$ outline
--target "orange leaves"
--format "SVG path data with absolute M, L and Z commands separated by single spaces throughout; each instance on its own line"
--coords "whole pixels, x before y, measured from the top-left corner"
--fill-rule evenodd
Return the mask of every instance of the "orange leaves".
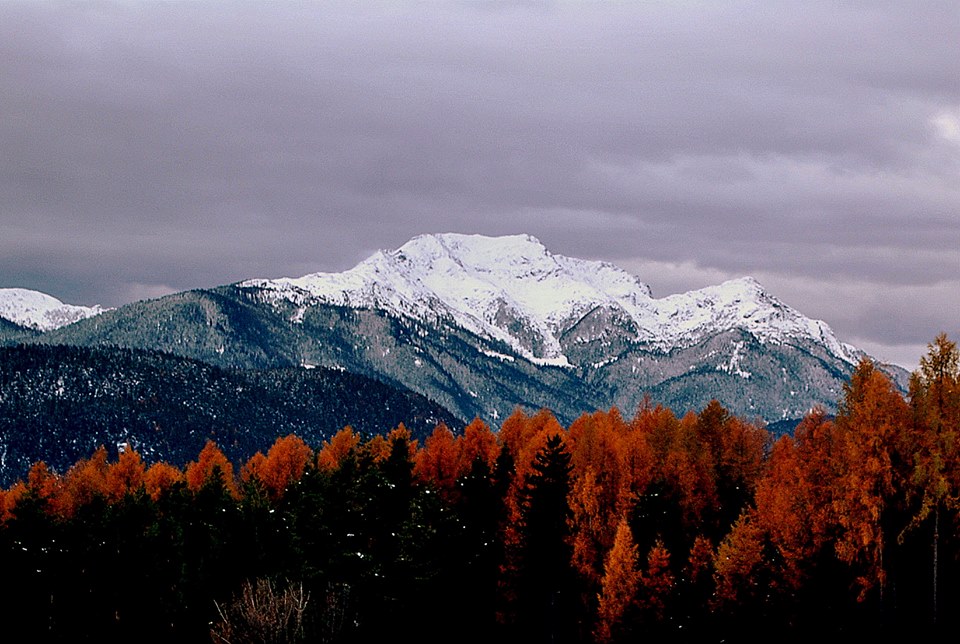
M 324 441 L 323 445 L 317 456 L 317 464 L 320 469 L 326 471 L 331 471 L 339 467 L 346 457 L 357 449 L 360 443 L 360 438 L 350 426 L 346 426 L 327 441 Z
M 571 446 L 571 462 L 575 473 L 592 472 L 597 481 L 597 492 L 601 494 L 597 501 L 597 513 L 608 518 L 610 532 L 606 546 L 609 545 L 615 525 L 615 517 L 621 513 L 623 503 L 630 495 L 629 489 L 630 479 L 626 472 L 627 450 L 634 445 L 627 441 L 628 428 L 615 408 L 607 412 L 598 412 L 580 417 L 571 424 L 569 431 L 569 442 Z
M 39 462 L 32 467 L 28 476 L 27 486 L 37 497 L 45 502 L 49 511 L 62 518 L 69 518 L 74 516 L 78 508 L 100 498 L 110 503 L 119 502 L 124 496 L 140 491 L 144 482 L 144 469 L 138 453 L 132 450 L 123 452 L 117 462 L 112 464 L 108 462 L 105 448 L 100 446 L 89 459 L 82 459 L 72 466 L 63 477 L 49 470 L 44 462 Z
M 55 495 L 55 511 L 62 516 L 72 517 L 79 506 L 88 504 L 96 497 L 107 497 L 106 474 L 108 468 L 106 450 L 101 446 L 90 459 L 81 460 L 69 470 L 63 480 L 59 494 Z
M 794 441 L 785 435 L 775 445 L 770 456 L 767 476 L 760 481 L 755 494 L 755 520 L 771 537 L 787 565 L 795 565 L 812 556 L 825 540 L 826 527 L 823 516 L 817 510 L 818 504 L 814 495 L 815 489 L 808 478 Z
M 960 425 L 960 354 L 955 343 L 941 333 L 928 346 L 928 353 L 921 358 L 919 371 L 914 373 L 910 383 L 910 403 L 912 426 L 910 445 L 914 459 L 911 477 L 914 488 L 911 492 L 920 499 L 920 508 L 908 529 L 913 529 L 928 517 L 932 510 L 935 514 L 941 509 L 957 510 L 960 505 Z
M 722 548 L 727 558 L 717 568 L 730 571 L 733 559 L 745 566 L 758 543 L 766 542 L 777 553 L 778 568 L 774 573 L 780 584 L 789 588 L 799 586 L 810 563 L 827 548 L 851 570 L 860 587 L 860 599 L 877 586 L 881 593 L 888 574 L 884 567 L 884 552 L 892 541 L 887 513 L 895 503 L 902 503 L 909 473 L 905 467 L 913 458 L 905 449 L 908 407 L 890 380 L 867 360 L 861 361 L 847 387 L 835 422 L 828 420 L 822 408 L 811 411 L 795 430 L 795 440 L 784 437 L 773 447 L 764 476 L 756 484 L 754 512 L 735 526 Z M 739 559 L 731 557 L 730 552 L 738 552 Z
M 731 418 L 726 421 L 722 436 L 718 465 L 722 473 L 751 492 L 762 472 L 765 453 L 771 436 L 765 429 L 737 418 Z
M 184 481 L 184 477 L 183 472 L 177 468 L 164 462 L 158 462 L 149 467 L 144 475 L 144 484 L 147 494 L 155 501 L 159 499 L 162 495 L 172 489 L 175 485 Z
M 459 471 L 462 476 L 469 472 L 474 461 L 479 460 L 483 462 L 489 471 L 493 471 L 495 464 L 500 452 L 500 447 L 497 436 L 488 425 L 476 417 L 465 429 L 462 438 L 461 445 Z
M 889 499 L 893 498 L 895 491 L 904 487 L 910 473 L 899 469 L 896 464 L 907 460 L 899 453 L 905 443 L 901 433 L 907 425 L 908 406 L 890 380 L 865 358 L 858 366 L 845 392 L 836 421 L 837 434 L 834 471 L 838 474 L 833 487 L 832 505 L 839 531 L 836 547 L 837 556 L 846 563 L 857 563 L 861 573 L 858 578 L 862 588 L 861 597 L 874 585 L 883 586 L 886 576 L 883 560 L 886 539 L 882 519 Z
M 67 519 L 73 517 L 79 508 L 100 499 L 108 503 L 120 502 L 127 495 L 137 493 L 144 489 L 144 465 L 138 453 L 131 449 L 124 450 L 115 463 L 108 462 L 106 450 L 102 445 L 87 459 L 80 459 L 62 476 L 54 472 L 42 461 L 35 463 L 29 471 L 26 483 L 19 482 L 3 493 L 0 502 L 0 518 L 10 516 L 19 500 L 28 492 L 43 505 L 48 512 L 60 518 Z
M 627 441 L 628 427 L 614 408 L 609 412 L 598 412 L 580 417 L 570 426 L 568 442 L 571 446 L 572 484 L 570 497 L 571 525 L 574 553 L 574 566 L 584 578 L 596 582 L 602 576 L 600 554 L 606 552 L 613 543 L 617 520 L 628 508 L 631 495 L 630 487 L 631 479 L 624 465 L 628 461 L 627 450 L 632 444 Z
M 694 540 L 690 550 L 686 567 L 684 573 L 689 581 L 693 584 L 699 583 L 712 570 L 714 558 L 714 552 L 713 547 L 709 540 L 699 534 Z
M 667 602 L 675 583 L 675 579 L 670 569 L 670 553 L 659 539 L 650 550 L 647 557 L 647 568 L 642 577 L 642 584 L 644 591 L 641 598 L 641 605 L 651 613 L 654 619 L 660 621 L 663 617 Z
M 715 462 L 709 449 L 709 442 L 701 441 L 698 435 L 698 421 L 696 415 L 689 413 L 672 427 L 673 431 L 670 435 L 661 437 L 666 449 L 661 462 L 661 477 L 678 493 L 686 524 L 692 526 L 699 524 L 706 510 L 717 506 Z
M 599 553 L 608 547 L 606 531 L 611 516 L 600 512 L 600 500 L 602 493 L 595 471 L 591 468 L 574 480 L 569 497 L 569 503 L 571 515 L 570 524 L 573 551 L 572 558 L 573 567 L 583 577 L 592 582 L 599 582 L 600 574 L 598 567 Z
M 244 482 L 254 478 L 262 483 L 271 499 L 279 499 L 288 486 L 302 477 L 313 456 L 313 450 L 300 438 L 292 434 L 278 439 L 265 456 L 259 452 L 252 457 L 242 470 L 241 477 Z
M 0 527 L 12 518 L 14 509 L 17 503 L 27 491 L 26 485 L 22 482 L 18 482 L 12 486 L 7 490 L 0 489 Z
M 605 559 L 602 589 L 598 596 L 597 622 L 594 633 L 597 642 L 608 642 L 612 639 L 615 627 L 621 622 L 625 614 L 634 601 L 643 577 L 637 568 L 638 554 L 630 529 L 625 517 L 621 517 L 618 523 L 613 544 Z
M 214 442 L 208 440 L 198 456 L 198 460 L 187 465 L 184 476 L 188 489 L 195 493 L 208 484 L 222 484 L 225 490 L 234 498 L 238 499 L 239 495 L 234 478 L 233 466 L 223 453 Z
M 127 494 L 136 492 L 144 485 L 145 477 L 145 466 L 139 454 L 135 451 L 128 448 L 121 452 L 116 463 L 110 466 L 106 473 L 106 493 L 108 501 L 113 502 L 119 501 Z
M 426 440 L 423 448 L 418 451 L 415 456 L 413 473 L 416 480 L 433 485 L 446 498 L 450 498 L 455 488 L 457 479 L 460 474 L 460 445 L 446 425 L 440 423 Z
M 535 431 L 529 417 L 519 406 L 502 424 L 498 436 L 502 446 L 510 450 L 514 457 L 520 453 L 524 446 L 528 443 L 531 436 Z

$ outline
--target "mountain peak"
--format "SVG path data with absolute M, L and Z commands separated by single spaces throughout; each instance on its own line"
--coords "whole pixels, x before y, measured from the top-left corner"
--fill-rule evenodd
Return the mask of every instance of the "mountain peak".
M 439 234 L 426 234 L 415 237 L 390 254 L 402 260 L 411 257 L 435 259 L 442 256 L 450 258 L 462 264 L 481 270 L 493 267 L 504 260 L 508 260 L 512 263 L 549 260 L 552 255 L 540 241 L 531 235 L 513 235 L 493 237 L 476 234 L 443 233 Z
M 767 293 L 754 278 L 746 276 L 687 293 L 654 299 L 646 283 L 613 264 L 552 254 L 537 238 L 526 234 L 493 237 L 475 234 L 444 233 L 419 235 L 393 251 L 379 251 L 347 272 L 333 274 L 319 273 L 296 279 L 252 280 L 244 284 L 265 288 L 276 297 L 308 306 L 307 297 L 321 303 L 380 309 L 411 318 L 445 317 L 471 332 L 506 343 L 530 360 L 544 364 L 570 365 L 564 346 L 574 337 L 569 332 L 587 316 L 601 315 L 625 325 L 621 331 L 642 342 L 664 348 L 690 346 L 713 334 L 742 328 L 763 342 L 781 342 L 795 337 L 823 343 L 835 355 L 848 362 L 854 361 L 854 349 L 839 342 L 823 322 L 810 320 Z
M 533 236 L 525 233 L 499 236 L 491 236 L 479 234 L 448 232 L 446 233 L 427 233 L 415 236 L 403 246 L 417 245 L 423 242 L 435 241 L 449 247 L 479 246 L 496 247 L 515 247 L 526 246 L 539 248 L 542 252 L 546 250 L 540 240 Z
M 763 292 L 764 290 L 761 284 L 752 276 L 742 276 L 742 277 L 730 279 L 723 282 L 718 286 L 731 290 L 741 290 L 745 292 Z
M 66 304 L 54 297 L 38 291 L 20 288 L 0 288 L 0 316 L 20 326 L 41 331 L 49 331 L 100 313 L 104 310 L 99 306 L 88 307 Z
M 754 278 L 750 276 L 741 277 L 727 280 L 717 285 L 690 292 L 700 294 L 709 294 L 720 301 L 741 304 L 750 302 L 765 306 L 772 306 L 777 308 L 786 306 L 773 296 Z

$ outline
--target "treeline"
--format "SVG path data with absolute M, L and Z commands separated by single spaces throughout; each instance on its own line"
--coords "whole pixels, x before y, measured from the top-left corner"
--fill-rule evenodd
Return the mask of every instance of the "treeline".
M 291 434 L 236 468 L 212 441 L 183 469 L 162 462 L 147 466 L 133 449 L 111 462 L 103 449 L 60 474 L 37 462 L 26 480 L 0 492 L 0 554 L 6 627 L 49 641 L 122 640 L 261 642 L 468 641 L 622 642 L 631 641 L 721 642 L 760 636 L 788 640 L 840 634 L 884 640 L 909 634 L 953 632 L 960 624 L 960 542 L 958 536 L 960 389 L 957 346 L 942 334 L 930 345 L 905 397 L 869 360 L 859 363 L 832 419 L 813 409 L 792 435 L 773 442 L 765 428 L 733 416 L 717 401 L 681 417 L 660 406 L 645 403 L 631 419 L 614 410 L 585 414 L 565 428 L 547 411 L 512 414 L 496 433 L 478 419 L 457 436 L 442 424 L 421 444 L 401 425 L 386 435 L 365 439 L 348 427 L 315 448 Z

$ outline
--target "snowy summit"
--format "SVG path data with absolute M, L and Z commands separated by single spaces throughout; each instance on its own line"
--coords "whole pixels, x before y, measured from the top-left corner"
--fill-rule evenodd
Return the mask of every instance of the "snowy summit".
M 56 298 L 41 292 L 18 288 L 0 288 L 0 317 L 24 327 L 43 332 L 49 331 L 101 313 L 105 310 L 99 306 L 88 307 L 66 304 Z
M 505 341 L 524 356 L 540 364 L 569 365 L 563 350 L 564 335 L 586 316 L 600 309 L 631 321 L 637 341 L 664 348 L 690 346 L 710 335 L 732 329 L 745 329 L 763 343 L 778 343 L 791 339 L 809 339 L 825 346 L 834 356 L 853 364 L 860 352 L 838 341 L 826 323 L 807 318 L 769 294 L 750 276 L 690 292 L 654 299 L 648 286 L 638 278 L 609 263 L 571 258 L 549 252 L 538 239 L 528 235 L 493 237 L 449 233 L 418 236 L 394 251 L 380 251 L 351 269 L 341 273 L 317 273 L 298 278 L 254 279 L 241 284 L 265 289 L 272 298 L 290 301 L 302 307 L 315 303 L 387 310 L 392 314 L 422 319 L 448 317 L 464 328 L 484 336 Z

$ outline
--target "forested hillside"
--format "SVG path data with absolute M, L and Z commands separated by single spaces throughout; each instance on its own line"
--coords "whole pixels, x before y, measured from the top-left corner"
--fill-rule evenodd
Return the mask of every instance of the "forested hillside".
M 0 316 L 0 345 L 38 336 L 40 332 L 21 326 Z
M 110 459 L 102 449 L 60 475 L 38 462 L 25 479 L 0 493 L 0 551 L 8 629 L 64 640 L 134 640 L 149 635 L 167 641 L 238 641 L 266 625 L 275 631 L 274 641 L 368 642 L 372 641 L 715 642 L 775 638 L 778 642 L 840 637 L 884 641 L 957 632 L 960 577 L 958 529 L 960 385 L 957 346 L 942 334 L 930 345 L 906 397 L 870 360 L 862 360 L 842 394 L 834 420 L 815 408 L 792 435 L 773 441 L 765 428 L 740 419 L 715 402 L 681 417 L 651 402 L 627 419 L 615 409 L 583 415 L 564 428 L 549 412 L 512 414 L 497 433 L 476 420 L 459 436 L 442 424 L 421 442 L 400 426 L 385 436 L 362 437 L 348 428 L 315 446 L 291 434 L 241 464 L 233 462 L 211 441 L 185 467 L 145 462 L 134 450 Z
M 319 368 L 307 369 L 230 370 L 160 352 L 109 347 L 91 348 L 40 345 L 0 348 L 0 484 L 7 485 L 24 476 L 32 463 L 41 459 L 61 473 L 102 444 L 114 459 L 119 445 L 129 445 L 149 463 L 162 460 L 181 467 L 196 456 L 207 440 L 214 440 L 235 463 L 267 448 L 278 436 L 295 433 L 315 445 L 349 424 L 362 435 L 379 434 L 404 422 L 415 438 L 424 438 L 440 422 L 460 431 L 464 423 L 418 394 L 355 374 Z

